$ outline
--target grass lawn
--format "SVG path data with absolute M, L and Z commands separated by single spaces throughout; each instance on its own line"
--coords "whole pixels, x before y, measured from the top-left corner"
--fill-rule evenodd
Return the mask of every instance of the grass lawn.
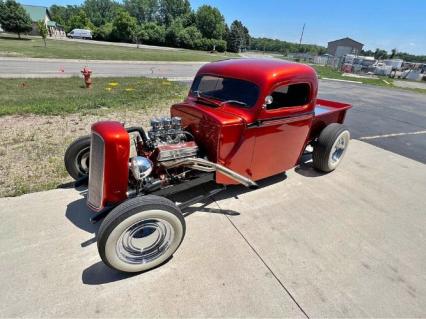
M 364 84 L 368 84 L 381 86 L 388 87 L 393 87 L 393 80 L 387 77 L 379 77 L 379 79 L 369 79 L 350 77 L 346 76 L 342 76 L 342 72 L 339 71 L 327 66 L 315 65 L 311 65 L 317 72 L 321 79 L 322 78 L 342 79 L 343 80 L 356 81 L 361 82 Z M 383 79 L 387 81 L 387 82 L 391 84 L 384 83 Z
M 103 45 L 57 40 L 47 40 L 47 47 L 45 48 L 41 39 L 32 37 L 20 40 L 6 35 L 0 36 L 0 56 L 30 57 L 37 58 L 52 58 L 75 59 L 112 60 L 149 61 L 213 61 L 231 57 L 237 57 L 237 55 L 232 53 L 215 53 L 213 54 L 201 51 L 185 50 L 175 50 L 171 51 L 158 49 L 153 49 L 137 48 Z
M 75 77 L 59 79 L 0 79 L 0 116 L 18 114 L 61 115 L 69 113 L 85 112 L 98 109 L 146 109 L 159 102 L 169 104 L 178 100 L 182 100 L 187 92 L 187 86 L 178 83 L 160 79 L 136 78 L 93 78 L 93 89 L 85 89 L 82 78 Z
M 188 86 L 159 79 L 133 78 L 95 78 L 93 90 L 82 88 L 83 80 L 79 78 L 68 78 L 66 79 L 0 79 L 0 197 L 21 195 L 27 193 L 52 189 L 63 183 L 72 182 L 64 167 L 63 158 L 66 148 L 75 138 L 89 134 L 92 123 L 102 120 L 114 120 L 126 123 L 126 126 L 140 126 L 149 127 L 149 118 L 156 116 L 169 115 L 169 108 L 171 104 L 182 101 L 187 92 Z

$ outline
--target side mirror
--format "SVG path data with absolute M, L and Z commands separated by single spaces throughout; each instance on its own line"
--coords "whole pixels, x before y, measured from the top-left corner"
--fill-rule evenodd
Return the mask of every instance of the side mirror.
M 265 102 L 264 100 L 263 108 L 266 108 L 268 104 L 269 105 L 273 103 L 273 97 L 270 95 L 269 95 L 265 97 Z

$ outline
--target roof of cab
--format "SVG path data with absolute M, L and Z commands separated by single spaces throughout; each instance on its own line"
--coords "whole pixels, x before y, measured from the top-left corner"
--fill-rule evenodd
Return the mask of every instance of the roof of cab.
M 278 59 L 229 59 L 206 64 L 199 70 L 198 74 L 208 74 L 247 80 L 261 86 L 291 79 L 295 81 L 299 79 L 317 81 L 317 77 L 314 69 L 307 65 Z

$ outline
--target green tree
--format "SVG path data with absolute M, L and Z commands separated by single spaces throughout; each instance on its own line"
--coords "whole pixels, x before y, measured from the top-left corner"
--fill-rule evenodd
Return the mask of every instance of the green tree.
M 273 52 L 280 52 L 285 54 L 289 53 L 302 52 L 309 52 L 313 54 L 322 54 L 326 52 L 326 48 L 322 46 L 315 45 L 309 44 L 304 44 L 300 45 L 297 43 L 292 43 L 276 39 L 264 38 L 250 38 L 250 44 L 249 48 L 252 50 L 266 51 Z
M 397 52 L 397 49 L 395 48 L 391 50 L 391 54 L 389 58 L 392 59 L 396 56 Z
M 183 15 L 180 18 L 184 27 L 187 28 L 185 27 L 195 26 L 196 28 L 196 15 L 192 10 L 191 12 Z
M 4 3 L 3 0 L 0 0 L 0 25 L 2 25 L 3 19 L 5 18 L 3 18 L 5 14 L 6 8 Z
M 45 48 L 47 45 L 46 40 L 48 32 L 48 30 L 44 21 L 40 20 L 41 21 L 37 21 L 37 28 L 39 33 L 43 40 Z
M 191 8 L 190 4 L 188 0 L 160 0 L 159 5 L 159 19 L 161 23 L 168 27 L 172 24 L 172 21 L 179 17 L 186 15 L 191 13 Z
M 361 50 L 361 55 L 366 56 L 374 56 L 374 52 L 370 50 L 366 50 L 365 52 L 365 50 Z
M 159 14 L 159 0 L 124 0 L 124 6 L 131 16 L 135 17 L 140 24 L 148 22 L 153 22 L 157 21 Z
M 1 16 L 2 22 L 2 27 L 5 31 L 19 34 L 18 35 L 18 38 L 21 38 L 21 33 L 30 32 L 32 29 L 32 23 L 30 17 L 26 12 L 22 6 L 13 0 L 7 0 L 2 7 L 2 12 Z
M 88 18 L 97 28 L 103 25 L 108 22 L 111 22 L 114 16 L 115 11 L 118 6 L 118 4 L 111 0 L 85 0 L 85 1 L 82 7 Z
M 93 38 L 97 40 L 103 40 L 108 41 L 111 39 L 111 35 L 113 27 L 113 26 L 112 22 L 108 22 L 103 25 L 99 27 L 95 27 L 93 31 Z
M 165 39 L 165 43 L 170 46 L 175 46 L 180 47 L 181 45 L 179 34 L 182 32 L 184 28 L 181 20 L 176 18 L 166 30 Z
M 225 33 L 225 21 L 223 16 L 217 8 L 208 5 L 204 5 L 199 7 L 196 13 L 196 23 L 198 30 L 202 33 L 203 37 L 210 39 L 222 39 Z
M 78 13 L 75 15 L 71 16 L 68 22 L 67 27 L 67 32 L 68 32 L 74 29 L 87 29 L 94 30 L 94 26 L 93 25 L 87 16 L 84 10 L 80 9 Z
M 195 43 L 202 38 L 202 35 L 198 29 L 194 26 L 190 26 L 186 28 L 182 29 L 178 35 L 180 43 L 182 47 L 190 49 L 194 49 L 195 47 Z
M 157 24 L 153 22 L 149 22 L 142 25 L 141 26 L 139 30 L 139 38 L 142 42 L 142 43 L 154 45 L 163 45 L 165 42 L 165 37 L 166 31 L 164 26 Z
M 227 37 L 228 47 L 229 51 L 236 52 L 240 52 L 244 49 L 245 49 L 249 46 L 250 36 L 248 30 L 241 22 L 242 21 L 235 20 L 231 25 L 229 32 L 228 39 Z
M 116 12 L 115 17 L 112 23 L 113 25 L 111 36 L 112 39 L 116 41 L 127 42 L 131 42 L 134 38 L 135 31 L 137 28 L 137 22 L 136 18 L 132 17 L 125 9 L 119 8 Z
M 384 50 L 377 48 L 375 52 L 374 53 L 374 58 L 377 59 L 385 59 L 389 56 L 388 55 L 386 50 Z
M 50 8 L 51 17 L 53 21 L 55 21 L 64 27 L 64 29 L 68 31 L 69 29 L 69 22 L 72 16 L 77 15 L 81 9 L 77 6 L 73 6 L 69 5 L 65 7 L 65 6 L 52 5 Z

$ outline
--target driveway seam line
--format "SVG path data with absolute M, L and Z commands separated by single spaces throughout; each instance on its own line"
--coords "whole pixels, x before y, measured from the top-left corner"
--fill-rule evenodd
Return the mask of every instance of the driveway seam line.
M 282 282 L 278 277 L 268 265 L 256 250 L 250 243 L 248 240 L 237 227 L 230 218 L 229 216 L 225 215 L 225 216 L 231 224 L 236 230 L 244 240 L 251 249 L 257 256 L 264 265 L 267 268 L 277 281 L 284 290 L 297 306 L 301 312 L 305 315 L 305 317 L 309 319 L 310 318 L 308 315 L 301 306 L 296 300 L 295 298 L 285 286 Z M 220 210 L 221 208 L 218 202 L 213 198 L 217 206 L 218 206 Z

